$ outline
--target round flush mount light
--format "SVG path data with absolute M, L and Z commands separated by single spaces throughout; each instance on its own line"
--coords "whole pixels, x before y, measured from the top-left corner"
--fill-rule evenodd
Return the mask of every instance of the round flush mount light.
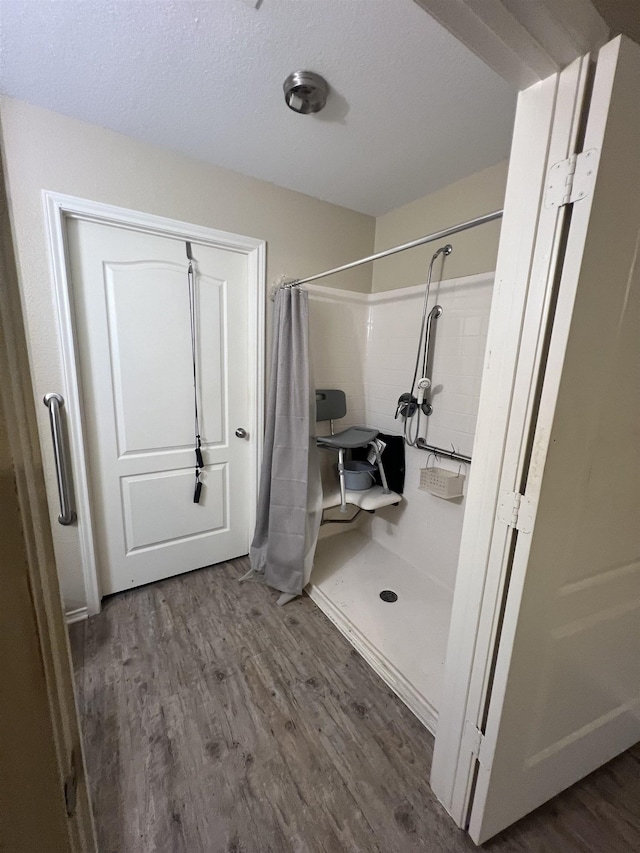
M 288 107 L 295 112 L 302 114 L 318 113 L 326 104 L 329 88 L 325 79 L 316 73 L 308 71 L 296 71 L 288 76 L 283 85 L 285 100 Z

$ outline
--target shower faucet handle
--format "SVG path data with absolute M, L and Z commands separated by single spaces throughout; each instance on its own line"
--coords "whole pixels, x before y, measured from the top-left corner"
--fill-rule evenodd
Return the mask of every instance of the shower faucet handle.
M 406 419 L 412 417 L 415 413 L 417 409 L 417 400 L 409 391 L 401 395 L 398 400 L 395 416 L 395 418 L 401 417 Z

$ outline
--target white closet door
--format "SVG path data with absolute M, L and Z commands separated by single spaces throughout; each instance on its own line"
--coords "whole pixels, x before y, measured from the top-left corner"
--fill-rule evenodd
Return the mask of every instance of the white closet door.
M 529 470 L 511 567 L 511 577 L 469 824 L 470 836 L 479 844 L 640 740 L 640 97 L 640 47 L 620 37 L 603 48 L 599 54 L 583 149 L 591 152 L 586 170 L 596 174 L 594 190 L 573 207 Z
M 86 221 L 68 220 L 67 235 L 81 379 L 81 392 L 101 594 L 108 594 L 248 553 L 249 541 L 247 495 L 250 491 L 250 440 L 235 437 L 235 428 L 248 428 L 250 393 L 248 369 L 247 257 L 232 251 L 193 244 L 196 275 L 197 355 L 203 463 L 201 502 L 193 503 L 195 479 L 193 376 L 186 250 L 183 241 Z

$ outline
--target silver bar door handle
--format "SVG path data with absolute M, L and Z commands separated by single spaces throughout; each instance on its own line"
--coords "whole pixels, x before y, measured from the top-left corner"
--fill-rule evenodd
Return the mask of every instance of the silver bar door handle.
M 76 514 L 71 507 L 69 487 L 69 473 L 65 444 L 63 439 L 60 409 L 64 404 L 64 398 L 58 393 L 49 393 L 44 396 L 43 401 L 49 412 L 51 432 L 55 459 L 57 483 L 60 506 L 60 513 L 57 519 L 61 525 L 71 525 L 76 519 Z

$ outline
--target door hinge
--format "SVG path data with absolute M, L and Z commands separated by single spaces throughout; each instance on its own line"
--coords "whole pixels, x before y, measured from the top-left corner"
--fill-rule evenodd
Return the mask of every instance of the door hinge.
M 599 153 L 597 149 L 590 149 L 579 154 L 573 154 L 568 158 L 554 164 L 549 170 L 547 178 L 545 194 L 545 208 L 554 208 L 573 203 L 587 197 L 591 192 L 595 183 Z
M 536 505 L 534 501 L 517 492 L 503 492 L 499 499 L 497 515 L 498 520 L 519 531 L 525 533 L 532 533 Z
M 485 757 L 484 750 L 485 736 L 476 725 L 467 720 L 465 726 L 465 735 L 467 748 L 481 765 L 485 766 Z
M 70 757 L 70 767 L 69 772 L 64 781 L 64 796 L 67 816 L 71 817 L 75 814 L 77 799 L 77 785 L 78 781 L 77 774 L 77 769 L 76 752 L 73 750 Z

